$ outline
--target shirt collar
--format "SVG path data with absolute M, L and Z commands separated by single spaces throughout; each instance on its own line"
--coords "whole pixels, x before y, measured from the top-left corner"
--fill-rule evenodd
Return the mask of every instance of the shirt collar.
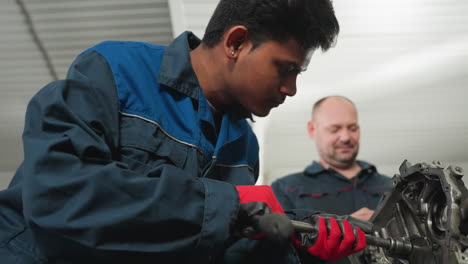
M 200 95 L 201 89 L 199 82 L 190 62 L 190 51 L 196 48 L 202 41 L 190 31 L 186 31 L 180 35 L 166 48 L 158 76 L 158 82 L 174 89 L 195 100 L 200 100 Z M 252 114 L 240 105 L 233 105 L 225 110 L 235 119 L 243 119 L 248 118 L 252 120 Z
M 375 173 L 377 170 L 375 166 L 371 164 L 364 161 L 362 161 L 358 160 L 357 162 L 361 168 L 361 172 L 365 170 L 368 174 Z
M 312 176 L 317 175 L 325 171 L 327 171 L 319 162 L 315 161 L 304 170 L 305 174 L 308 175 Z M 359 174 L 363 171 L 365 171 L 369 174 L 376 172 L 376 167 L 373 165 L 364 161 L 357 160 L 357 162 L 361 168 L 361 172 Z
M 190 62 L 190 51 L 198 46 L 202 42 L 193 33 L 186 31 L 180 35 L 166 48 L 158 76 L 158 82 L 174 89 L 196 100 L 199 100 L 200 86 L 197 78 Z

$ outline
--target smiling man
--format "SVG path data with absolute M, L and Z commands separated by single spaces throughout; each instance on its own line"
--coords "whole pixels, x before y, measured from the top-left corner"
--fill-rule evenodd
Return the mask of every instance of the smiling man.
M 284 237 L 291 243 L 277 246 L 257 232 L 257 217 L 265 213 L 284 213 L 270 187 L 255 185 L 258 174 L 258 142 L 246 120 L 254 115 L 264 116 L 296 93 L 296 76 L 306 67 L 312 51 L 319 48 L 326 51 L 334 42 L 340 28 L 329 0 L 221 0 L 209 22 L 202 41 L 190 32 L 183 33 L 167 47 L 142 42 L 108 41 L 96 45 L 81 53 L 71 65 L 65 80 L 50 83 L 34 96 L 28 106 L 23 137 L 24 159 L 8 189 L 0 192 L 0 258 L 3 263 L 286 263 L 300 263 L 299 257 L 332 259 L 362 250 L 366 244 L 364 233 L 344 220 L 322 217 L 316 214 L 303 215 L 299 218 L 317 226 L 318 234 L 290 233 Z M 289 214 L 294 219 L 300 215 Z
M 353 102 L 346 97 L 338 96 L 329 96 L 319 100 L 313 105 L 312 118 L 307 124 L 307 131 L 310 138 L 314 140 L 319 156 L 319 160 L 315 161 L 302 172 L 289 175 L 279 179 L 273 183 L 272 187 L 284 209 L 311 209 L 341 215 L 349 215 L 364 220 L 369 220 L 384 192 L 391 190 L 392 186 L 391 179 L 378 173 L 375 167 L 369 163 L 356 159 L 359 151 L 360 133 L 357 110 Z M 345 258 L 338 263 L 349 263 Z

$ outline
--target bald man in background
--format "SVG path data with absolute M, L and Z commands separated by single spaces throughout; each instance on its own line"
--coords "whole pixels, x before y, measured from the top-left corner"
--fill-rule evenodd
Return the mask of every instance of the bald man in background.
M 364 220 L 369 220 L 384 192 L 391 190 L 392 186 L 391 178 L 379 174 L 375 166 L 367 162 L 356 159 L 359 151 L 360 130 L 357 111 L 353 102 L 344 96 L 330 96 L 321 99 L 313 105 L 312 118 L 307 124 L 307 129 L 309 137 L 314 140 L 319 156 L 319 160 L 314 162 L 303 171 L 283 177 L 273 182 L 272 187 L 279 201 L 285 210 L 290 209 L 310 209 L 340 215 L 349 215 Z M 338 263 L 349 263 L 347 259 L 341 259 Z

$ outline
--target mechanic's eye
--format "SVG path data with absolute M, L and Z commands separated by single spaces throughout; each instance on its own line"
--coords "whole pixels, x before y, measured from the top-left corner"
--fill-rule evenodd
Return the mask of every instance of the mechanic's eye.
M 280 67 L 280 72 L 282 75 L 286 75 L 294 73 L 297 74 L 299 74 L 301 71 L 297 66 L 293 65 L 284 65 Z
M 351 126 L 349 129 L 350 131 L 355 132 L 359 130 L 359 126 L 353 125 L 355 126 Z
M 289 66 L 288 66 L 286 71 L 289 73 L 291 73 L 295 71 L 296 69 L 296 67 L 292 65 L 291 65 Z
M 329 127 L 328 131 L 333 134 L 338 132 L 340 129 L 339 127 L 335 126 L 334 126 L 330 128 Z

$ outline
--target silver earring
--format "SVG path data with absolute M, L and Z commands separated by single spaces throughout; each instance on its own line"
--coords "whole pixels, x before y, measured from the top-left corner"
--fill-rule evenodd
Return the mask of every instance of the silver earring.
M 234 56 L 235 55 L 235 51 L 233 50 L 231 50 L 231 56 Z

